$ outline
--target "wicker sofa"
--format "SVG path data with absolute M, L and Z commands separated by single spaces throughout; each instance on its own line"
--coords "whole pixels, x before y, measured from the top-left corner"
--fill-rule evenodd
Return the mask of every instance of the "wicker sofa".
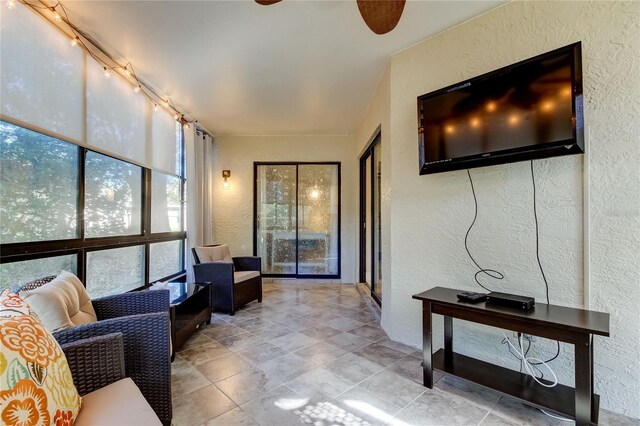
M 125 376 L 132 379 L 163 424 L 170 425 L 172 417 L 170 341 L 170 321 L 169 317 L 170 297 L 168 290 L 133 292 L 93 299 L 91 301 L 98 321 L 51 333 L 61 345 L 68 345 L 78 341 L 116 333 L 122 333 L 124 356 L 124 370 Z M 16 292 L 32 289 L 35 285 L 45 285 L 50 277 L 16 288 Z
M 247 256 L 231 257 L 228 245 L 221 245 L 196 247 L 192 248 L 194 276 L 197 283 L 211 283 L 211 309 L 226 312 L 233 316 L 238 308 L 254 300 L 262 301 L 261 257 Z
M 95 337 L 84 339 L 61 345 L 66 357 L 73 377 L 74 383 L 83 400 L 82 406 L 74 425 L 79 426 L 88 425 L 92 426 L 137 425 L 161 425 L 162 423 L 133 381 L 125 376 L 124 345 L 122 333 L 113 333 Z

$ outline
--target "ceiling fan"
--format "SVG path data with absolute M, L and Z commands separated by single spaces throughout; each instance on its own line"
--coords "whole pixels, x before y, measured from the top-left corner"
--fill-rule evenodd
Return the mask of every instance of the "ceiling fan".
M 406 0 L 356 0 L 361 16 L 369 28 L 376 34 L 380 35 L 388 33 L 396 27 L 401 17 L 405 4 Z M 282 0 L 254 0 L 261 5 L 271 5 L 279 2 Z

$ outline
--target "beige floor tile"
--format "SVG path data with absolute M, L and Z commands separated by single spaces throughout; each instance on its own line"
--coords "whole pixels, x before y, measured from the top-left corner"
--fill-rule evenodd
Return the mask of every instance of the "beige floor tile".
M 202 426 L 256 426 L 259 424 L 254 420 L 240 408 L 237 407 L 207 422 Z
M 236 404 L 232 402 L 229 398 L 213 385 L 210 385 L 193 392 L 177 396 L 173 401 L 173 417 L 172 422 L 174 426 L 193 425 L 199 425 L 224 413 L 236 407 Z
M 313 362 L 320 365 L 325 365 L 348 353 L 341 348 L 323 342 L 319 342 L 295 352 L 295 354 L 300 356 Z
M 301 396 L 314 400 L 314 399 L 321 400 L 330 399 L 338 396 L 354 386 L 354 384 L 332 373 L 325 369 L 319 368 L 303 374 L 286 383 L 286 385 Z
M 246 370 L 225 379 L 216 383 L 216 386 L 221 390 L 232 400 L 237 404 L 242 404 L 254 399 L 261 397 L 284 383 L 283 379 L 274 375 L 269 376 L 264 371 L 257 369 Z
M 198 365 L 197 368 L 210 382 L 214 383 L 238 373 L 252 368 L 250 363 L 246 361 L 233 352 L 208 362 Z

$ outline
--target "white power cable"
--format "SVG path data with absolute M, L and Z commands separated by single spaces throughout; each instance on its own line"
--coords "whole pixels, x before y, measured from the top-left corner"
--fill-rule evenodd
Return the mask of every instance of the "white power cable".
M 523 363 L 525 369 L 530 376 L 540 385 L 551 388 L 558 384 L 558 380 L 555 373 L 547 363 L 540 359 L 533 357 L 526 357 L 522 338 L 520 333 L 518 338 L 519 348 L 515 347 L 507 336 L 503 330 L 503 335 L 506 341 Z M 534 369 L 536 364 L 546 367 L 553 377 L 552 383 L 550 384 L 545 383 L 536 377 Z M 531 363 L 536 363 L 535 365 Z
M 519 358 L 530 376 L 539 384 L 549 388 L 554 387 L 558 384 L 558 380 L 556 374 L 546 362 L 534 357 L 527 357 L 525 353 L 523 341 L 521 333 L 518 334 L 519 349 L 514 346 L 503 330 L 503 335 L 505 340 Z M 537 369 L 536 365 L 541 365 L 547 368 L 553 378 L 552 383 L 546 384 L 536 377 L 534 373 L 534 369 Z M 538 409 L 544 414 L 555 419 L 570 422 L 574 421 L 571 419 L 557 416 L 549 413 L 544 410 Z M 537 364 L 532 364 L 533 361 Z
M 539 409 L 541 412 L 548 416 L 562 421 L 571 422 L 576 422 L 572 419 L 566 418 L 554 415 L 549 413 L 542 409 Z

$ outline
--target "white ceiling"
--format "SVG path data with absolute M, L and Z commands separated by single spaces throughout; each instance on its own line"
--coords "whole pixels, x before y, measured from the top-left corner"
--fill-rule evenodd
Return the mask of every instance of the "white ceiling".
M 398 26 L 390 33 L 380 36 L 371 32 L 361 19 L 355 0 L 331 1 L 302 1 L 288 0 L 266 7 L 249 0 L 230 1 L 68 1 L 64 3 L 72 20 L 110 50 L 123 56 L 135 66 L 138 76 L 171 98 L 180 109 L 197 119 L 204 128 L 215 134 L 270 135 L 352 134 L 362 118 L 391 55 L 428 37 L 467 20 L 501 4 L 503 0 L 451 1 L 408 1 Z

